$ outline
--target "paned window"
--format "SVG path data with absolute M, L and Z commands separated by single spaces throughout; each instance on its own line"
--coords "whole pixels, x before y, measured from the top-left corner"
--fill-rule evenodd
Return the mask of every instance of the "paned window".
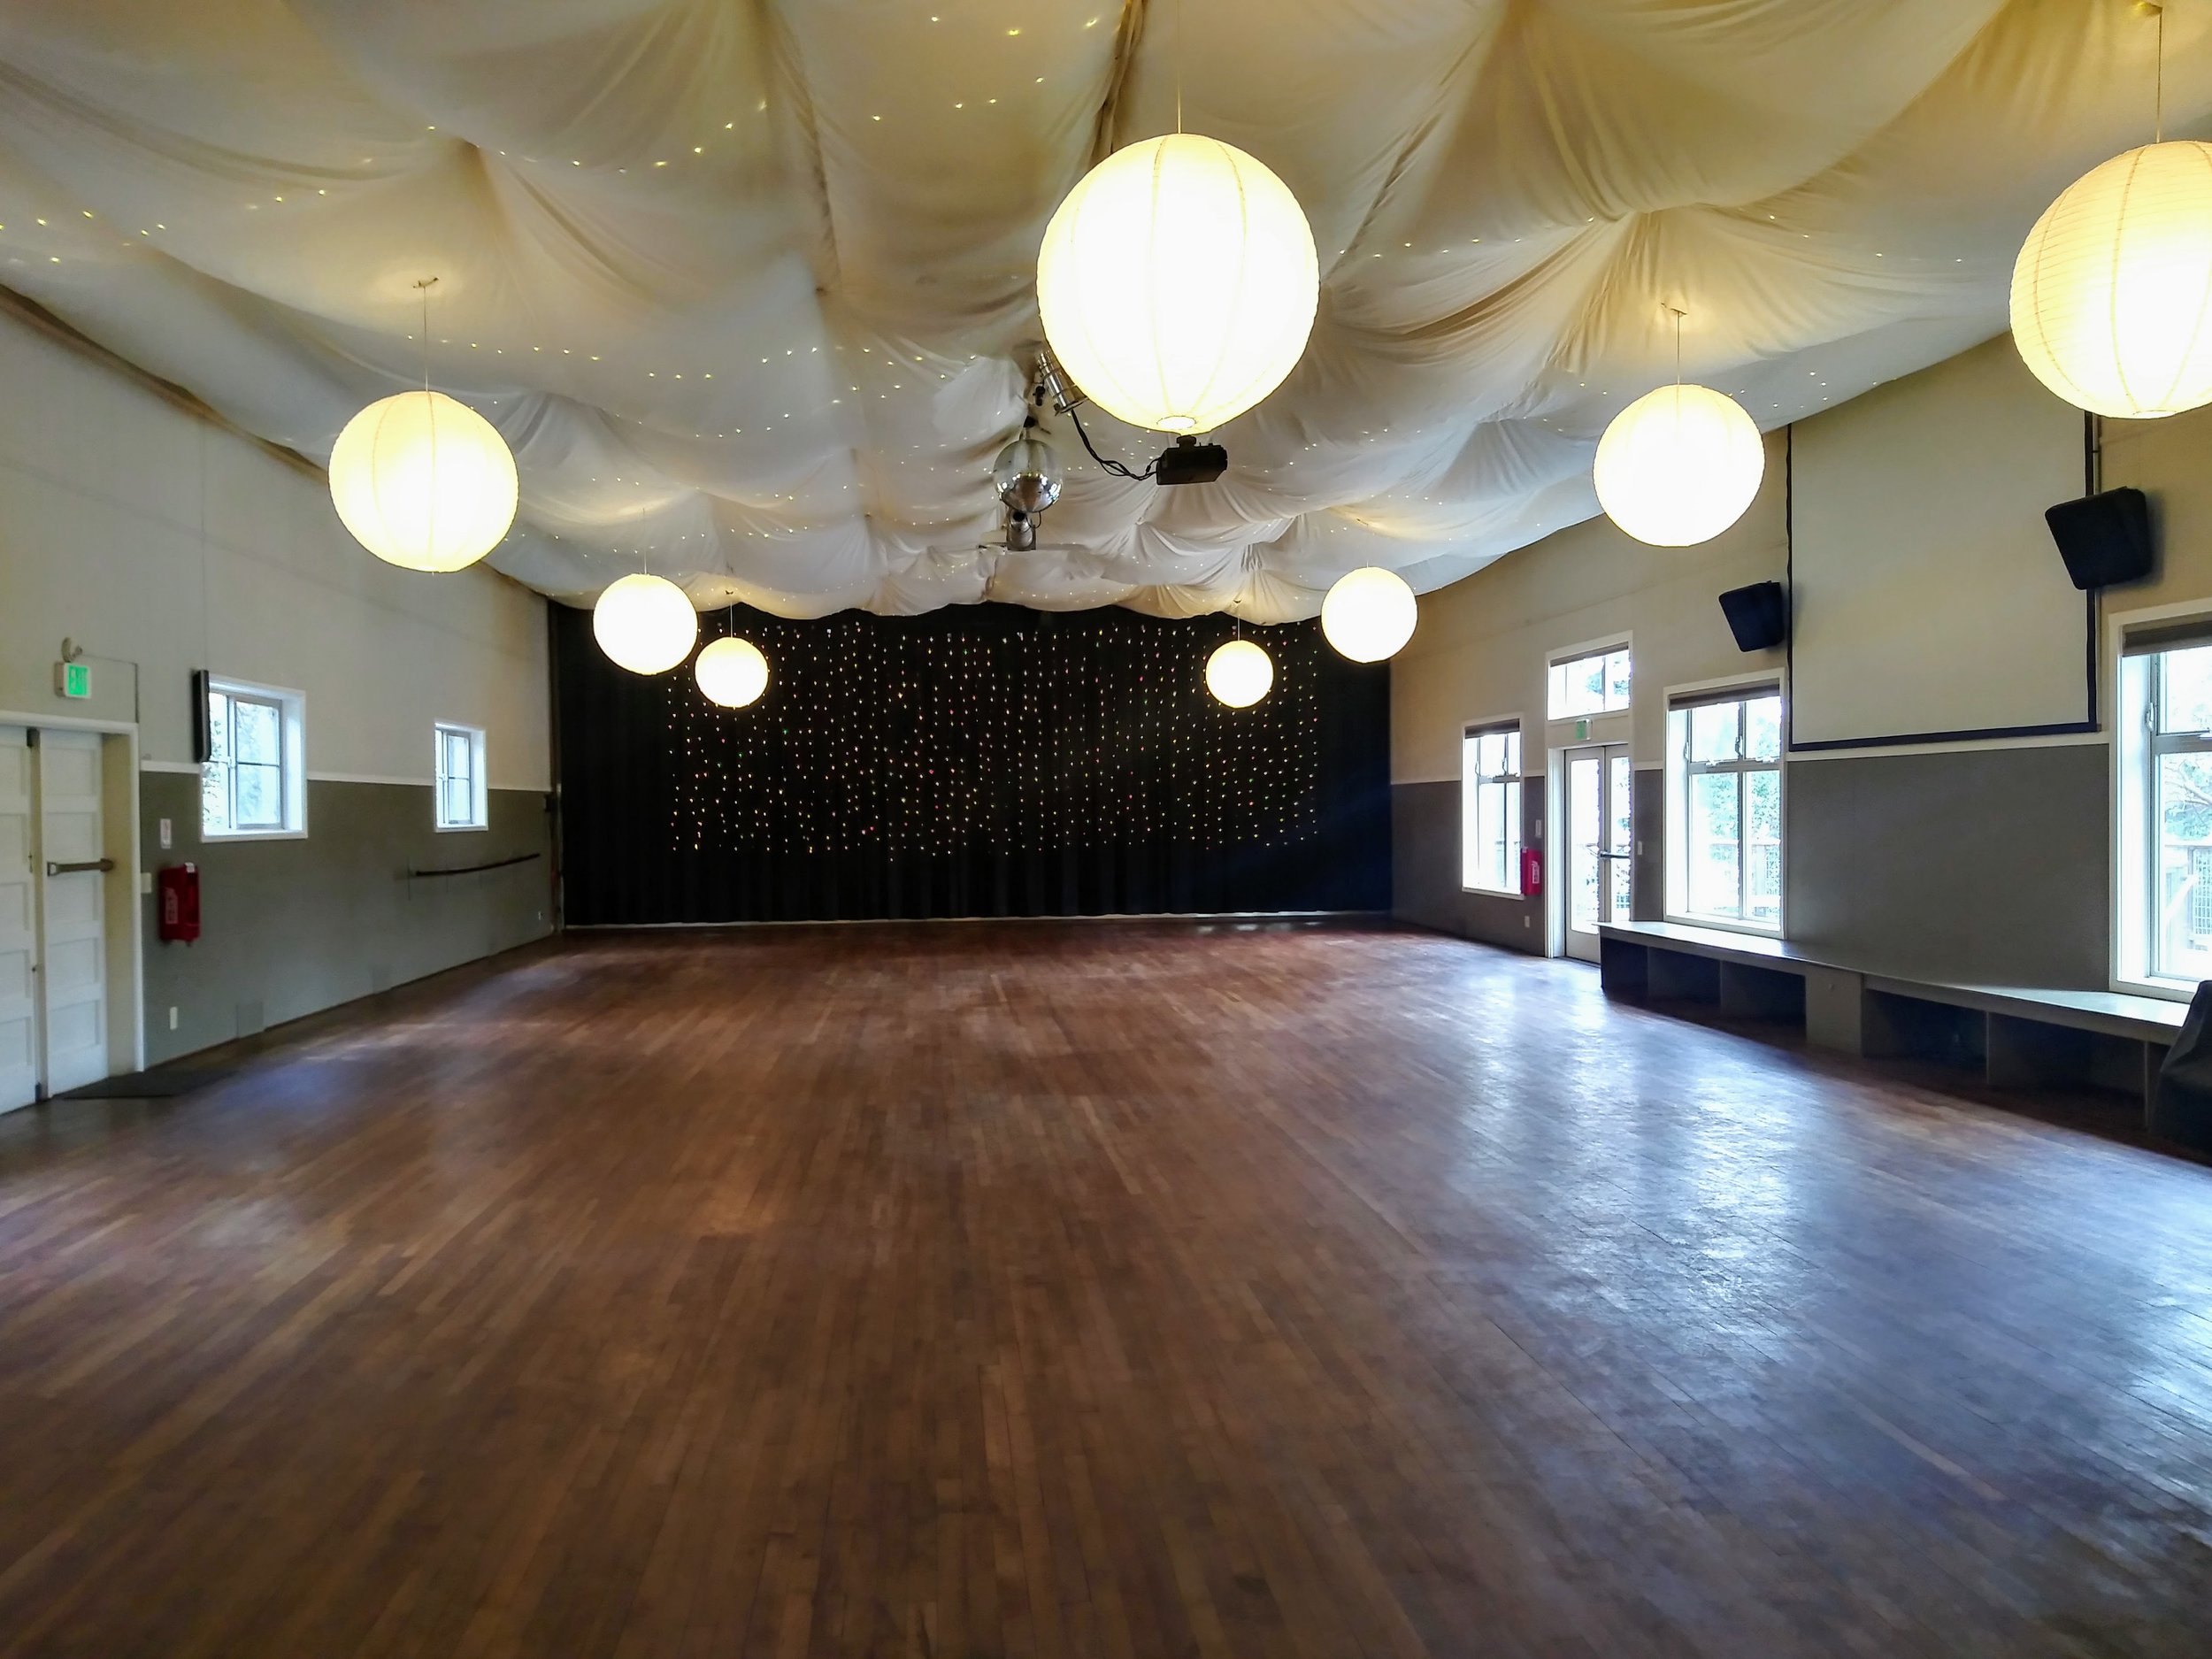
M 441 722 L 434 726 L 434 788 L 436 827 L 441 830 L 471 830 L 487 827 L 487 795 L 484 776 L 485 733 L 480 728 Z
M 304 833 L 303 700 L 300 693 L 211 678 L 208 691 L 208 754 L 202 769 L 203 836 L 219 839 L 299 835 Z
M 1548 698 L 1548 718 L 1554 720 L 1580 718 L 1624 710 L 1630 706 L 1632 672 L 1631 650 L 1625 644 L 1550 664 Z
M 1669 914 L 1684 918 L 1778 933 L 1782 919 L 1782 700 L 1776 687 L 1766 686 L 1680 700 L 1670 710 Z

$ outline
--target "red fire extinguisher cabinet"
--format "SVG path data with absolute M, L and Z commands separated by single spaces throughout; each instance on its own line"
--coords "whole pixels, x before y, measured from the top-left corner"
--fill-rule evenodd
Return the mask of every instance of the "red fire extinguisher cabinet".
M 193 942 L 201 935 L 200 884 L 196 864 L 188 863 L 161 868 L 157 878 L 158 938 L 163 941 Z

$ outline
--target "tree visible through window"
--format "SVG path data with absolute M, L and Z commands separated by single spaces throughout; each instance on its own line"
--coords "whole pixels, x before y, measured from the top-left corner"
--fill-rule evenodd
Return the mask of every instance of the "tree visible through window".
M 1467 888 L 1517 895 L 1521 891 L 1522 749 L 1519 727 L 1508 726 L 1465 732 L 1463 741 L 1463 886 Z
M 1675 781 L 1671 801 L 1671 910 L 1685 917 L 1779 931 L 1782 892 L 1781 700 L 1776 690 L 1761 689 L 1724 700 L 1701 702 L 1670 711 L 1670 731 Z
M 2194 981 L 2212 977 L 2212 644 L 2161 652 L 2152 659 L 2150 718 L 2151 810 L 2147 816 L 2153 843 L 2150 852 L 2150 972 L 2154 977 Z
M 1573 718 L 1626 710 L 1630 705 L 1632 667 L 1630 649 L 1624 645 L 1551 664 L 1548 675 L 1548 717 L 1552 719 Z
M 293 774 L 295 746 L 287 725 L 292 716 L 284 695 L 219 684 L 209 690 L 209 757 L 203 768 L 203 833 L 212 836 L 281 833 L 298 828 L 292 805 L 297 790 Z

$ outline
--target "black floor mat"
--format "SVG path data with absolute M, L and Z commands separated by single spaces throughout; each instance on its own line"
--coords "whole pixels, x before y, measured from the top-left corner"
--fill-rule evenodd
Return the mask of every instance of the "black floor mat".
M 219 1083 L 234 1074 L 235 1068 L 209 1067 L 163 1067 L 142 1072 L 115 1076 L 78 1087 L 54 1097 L 59 1100 L 165 1099 L 180 1097 Z

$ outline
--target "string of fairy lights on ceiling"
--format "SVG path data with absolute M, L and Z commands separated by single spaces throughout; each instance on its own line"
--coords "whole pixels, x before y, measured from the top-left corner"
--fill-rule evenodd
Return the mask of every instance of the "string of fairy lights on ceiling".
M 1118 150 L 1085 173 L 1050 219 L 1038 250 L 1036 292 L 1045 339 L 1020 428 L 994 469 L 1010 554 L 1034 547 L 1038 519 L 1057 495 L 1062 463 L 1037 417 L 1048 406 L 1068 418 L 1093 465 L 1164 488 L 1205 489 L 1226 474 L 1232 457 L 1202 438 L 1268 397 L 1301 361 L 1317 314 L 1319 266 L 1307 217 L 1290 188 L 1261 159 L 1217 138 L 1184 130 L 1179 48 L 1182 0 L 1172 0 L 1167 24 L 1176 31 L 1176 130 Z M 2157 80 L 2146 89 L 2153 141 L 2101 165 L 2066 189 L 2034 227 L 2015 266 L 2013 335 L 2031 369 L 2058 396 L 2097 414 L 2152 419 L 2212 403 L 2212 331 L 2200 327 L 2212 296 L 2212 144 L 2163 139 L 2163 9 L 2146 3 L 2134 8 L 2158 30 Z M 332 495 L 346 527 L 379 558 L 417 571 L 452 571 L 480 559 L 509 533 L 518 500 L 515 463 L 501 434 L 467 406 L 435 389 L 429 357 L 431 283 L 424 278 L 424 387 L 373 403 L 342 434 L 330 468 Z M 1764 449 L 1755 422 L 1732 396 L 1681 378 L 1680 333 L 1694 296 L 1663 301 L 1675 335 L 1675 375 L 1618 412 L 1599 441 L 1592 476 L 1601 506 L 1627 534 L 1658 548 L 1694 545 L 1722 534 L 1747 511 L 1763 478 Z M 595 605 L 595 634 L 609 658 L 633 672 L 661 675 L 694 658 L 700 623 L 691 597 L 648 569 L 610 583 Z M 1412 590 L 1394 572 L 1368 567 L 1340 578 L 1322 607 L 1328 641 L 1354 661 L 1384 660 L 1405 645 L 1418 618 Z M 701 694 L 723 708 L 756 707 L 778 672 L 776 650 L 751 641 L 719 641 L 694 662 Z M 1250 708 L 1278 693 L 1276 667 L 1259 641 L 1238 637 L 1219 644 L 1207 662 L 1206 685 L 1223 706 Z M 1080 423 L 1085 402 L 1171 442 L 1142 471 L 1098 454 Z

